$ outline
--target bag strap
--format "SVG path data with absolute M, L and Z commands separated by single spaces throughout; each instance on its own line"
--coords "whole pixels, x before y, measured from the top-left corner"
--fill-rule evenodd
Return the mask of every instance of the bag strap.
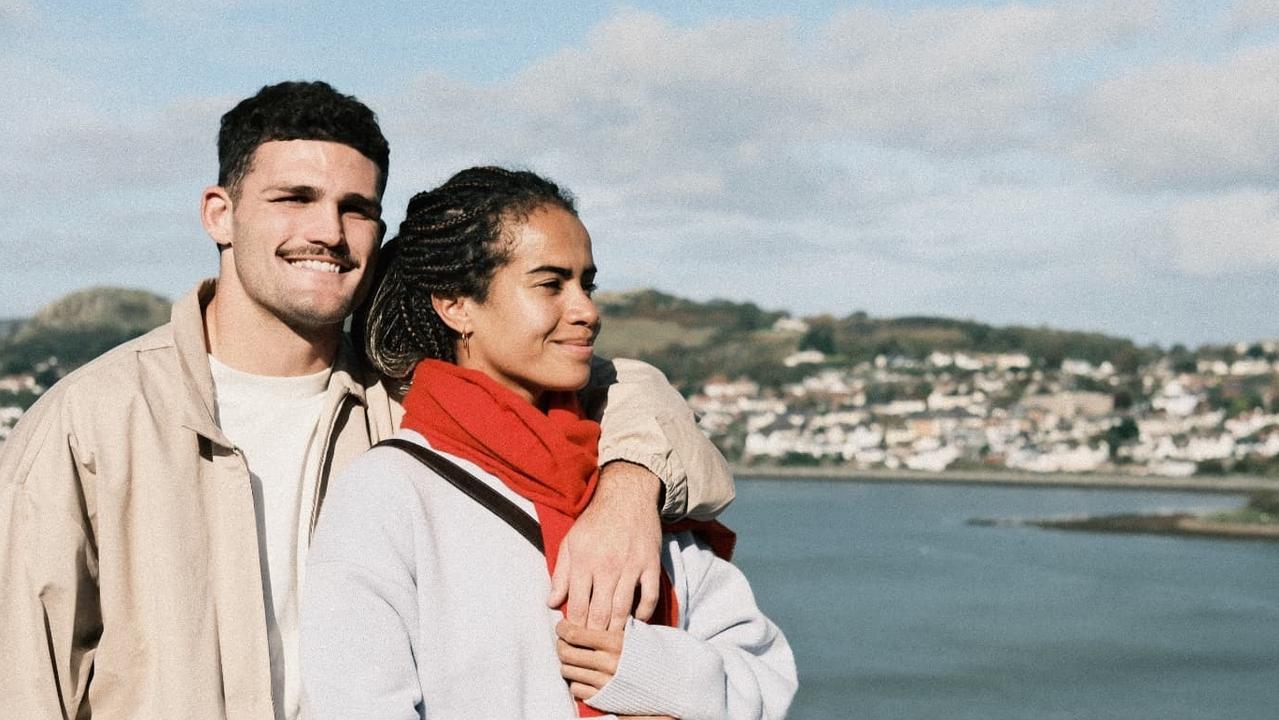
M 518 532 L 545 556 L 545 551 L 539 522 L 509 499 L 453 462 L 433 450 L 412 442 L 398 438 L 390 438 L 377 443 L 374 447 L 393 447 L 405 452 L 425 465 L 462 492 L 492 512 Z

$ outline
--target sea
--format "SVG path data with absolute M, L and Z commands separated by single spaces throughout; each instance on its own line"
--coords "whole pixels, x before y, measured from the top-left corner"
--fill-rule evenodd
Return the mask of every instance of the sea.
M 1272 720 L 1279 716 L 1279 542 L 1076 532 L 1015 525 L 974 526 L 970 519 L 1015 519 L 1116 513 L 1239 508 L 1245 496 L 1148 491 L 747 479 L 738 481 L 738 498 L 722 517 L 739 534 L 735 562 L 749 577 L 759 605 L 785 631 L 796 656 L 801 686 L 788 717 L 798 720 L 858 719 L 1087 720 Z

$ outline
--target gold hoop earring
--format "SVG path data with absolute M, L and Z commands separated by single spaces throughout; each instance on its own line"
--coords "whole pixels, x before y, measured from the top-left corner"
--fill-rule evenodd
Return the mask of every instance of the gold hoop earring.
M 462 333 L 461 337 L 463 342 L 465 354 L 468 359 L 470 358 L 469 338 L 473 333 L 469 331 Z

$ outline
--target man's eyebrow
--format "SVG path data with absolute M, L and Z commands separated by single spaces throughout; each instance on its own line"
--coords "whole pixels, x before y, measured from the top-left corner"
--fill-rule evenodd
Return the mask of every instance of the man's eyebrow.
M 274 185 L 264 188 L 264 192 L 277 192 L 311 198 L 317 197 L 321 194 L 319 189 L 313 186 L 305 185 L 291 185 L 282 184 L 278 185 Z
M 339 204 L 357 209 L 373 218 L 380 218 L 382 211 L 381 203 L 375 198 L 355 193 L 351 193 L 344 196 Z

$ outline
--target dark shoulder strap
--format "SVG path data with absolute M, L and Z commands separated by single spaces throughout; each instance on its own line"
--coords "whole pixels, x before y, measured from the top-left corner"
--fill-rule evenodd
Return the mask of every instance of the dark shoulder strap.
M 455 487 L 492 512 L 522 535 L 541 553 L 545 554 L 540 525 L 534 518 L 500 493 L 448 459 L 428 448 L 409 441 L 397 438 L 390 438 L 377 443 L 374 447 L 388 446 L 404 451 L 434 471 Z

